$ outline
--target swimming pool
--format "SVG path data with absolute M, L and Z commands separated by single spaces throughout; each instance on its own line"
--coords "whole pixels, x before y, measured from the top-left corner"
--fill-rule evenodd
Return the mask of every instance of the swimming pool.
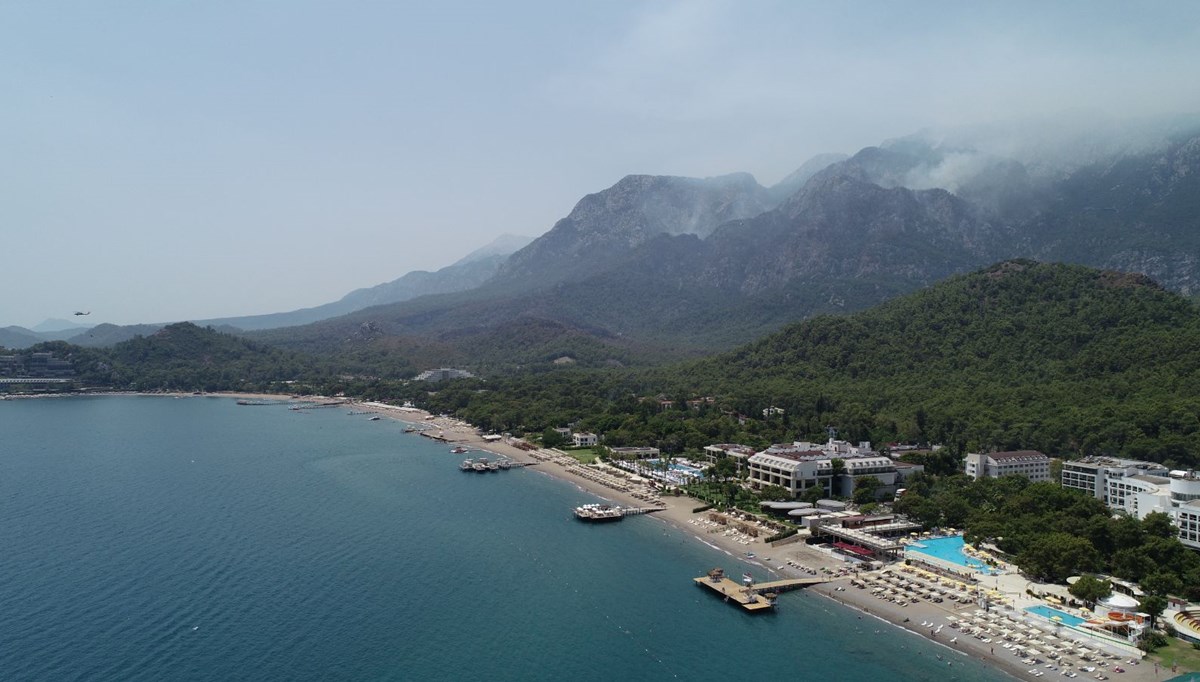
M 961 535 L 922 540 L 919 545 L 910 545 L 905 549 L 906 553 L 918 553 L 974 570 L 989 575 L 993 575 L 999 573 L 978 560 L 968 557 L 963 550 L 965 543 Z
M 680 472 L 701 479 L 704 477 L 702 470 L 697 468 L 672 462 L 668 465 L 670 470 Z M 656 459 L 651 459 L 646 461 L 656 465 L 661 461 Z
M 1077 626 L 1085 622 L 1085 620 L 1073 615 L 1053 608 L 1045 605 L 1035 605 L 1037 606 L 1026 607 L 1026 611 L 1053 621 L 1055 617 L 1059 618 L 1064 625 L 1073 626 Z

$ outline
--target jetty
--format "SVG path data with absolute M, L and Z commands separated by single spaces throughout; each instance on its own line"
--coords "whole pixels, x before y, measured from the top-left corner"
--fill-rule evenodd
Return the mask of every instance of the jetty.
M 827 582 L 827 578 L 808 578 L 788 579 L 758 583 L 750 582 L 741 584 L 727 577 L 722 568 L 714 568 L 705 576 L 694 578 L 695 584 L 705 587 L 722 596 L 725 601 L 735 603 L 747 612 L 769 611 L 775 607 L 779 593 Z
M 583 521 L 596 522 L 617 521 L 627 516 L 645 514 L 663 510 L 663 507 L 624 507 L 613 505 L 593 503 L 581 505 L 573 510 L 576 518 Z
M 477 459 L 465 459 L 459 466 L 460 470 L 464 471 L 483 472 L 492 472 L 535 465 L 537 463 L 521 462 L 505 458 L 490 461 L 485 456 Z

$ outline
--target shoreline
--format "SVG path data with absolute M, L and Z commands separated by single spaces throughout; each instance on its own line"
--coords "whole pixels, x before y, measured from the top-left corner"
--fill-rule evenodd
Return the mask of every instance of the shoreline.
M 725 555 L 735 564 L 725 571 L 750 570 L 756 575 L 766 573 L 768 578 L 809 577 L 814 573 L 799 570 L 798 565 L 829 577 L 829 582 L 805 588 L 839 606 L 877 620 L 945 648 L 947 667 L 952 669 L 959 655 L 973 658 L 1014 679 L 1029 680 L 1051 677 L 1065 679 L 1057 662 L 1054 668 L 1022 663 L 1021 657 L 1002 647 L 1003 640 L 988 642 L 950 628 L 948 617 L 963 618 L 980 610 L 976 604 L 962 605 L 950 600 L 940 604 L 923 601 L 903 607 L 874 597 L 868 589 L 850 586 L 852 576 L 879 575 L 881 571 L 859 572 L 839 556 L 799 542 L 772 547 L 762 539 L 721 533 L 722 526 L 705 524 L 709 512 L 692 513 L 703 502 L 687 496 L 662 495 L 662 510 L 648 515 Z M 534 470 L 607 501 L 625 506 L 646 506 L 646 501 L 578 475 L 579 466 L 561 466 L 506 443 L 484 441 L 476 428 L 456 418 L 434 416 L 416 408 L 399 408 L 379 404 L 355 403 L 358 407 L 413 424 L 430 424 L 439 429 L 443 442 L 525 462 L 539 462 Z M 1071 662 L 1078 679 L 1094 679 L 1101 671 L 1110 678 L 1137 682 L 1158 682 L 1175 676 L 1166 670 L 1156 671 L 1151 663 L 1129 664 L 1123 656 L 1119 664 L 1126 670 L 1120 674 L 1099 666 L 1094 673 L 1084 672 Z M 881 570 L 899 572 L 904 563 L 892 563 Z
M 974 658 L 1015 679 L 1036 680 L 1035 670 L 1060 679 L 1060 670 L 1026 664 L 1003 647 L 1003 640 L 989 643 L 951 628 L 947 617 L 968 618 L 978 610 L 977 604 L 962 605 L 950 600 L 938 605 L 924 600 L 904 606 L 875 598 L 869 588 L 851 587 L 851 577 L 879 576 L 880 571 L 858 572 L 839 555 L 798 542 L 771 547 L 762 538 L 772 533 L 764 530 L 757 539 L 732 532 L 729 526 L 709 522 L 710 512 L 692 513 L 703 502 L 687 496 L 659 496 L 661 510 L 649 514 L 695 540 L 724 553 L 733 564 L 725 566 L 727 573 L 735 574 L 738 568 L 768 580 L 792 577 L 828 576 L 829 582 L 805 588 L 845 608 L 903 630 L 945 648 L 947 667 L 952 668 L 957 658 L 950 653 Z M 273 404 L 328 402 L 337 401 L 343 406 L 438 431 L 438 440 L 448 447 L 461 446 L 520 462 L 537 463 L 534 470 L 611 503 L 633 507 L 652 506 L 641 488 L 626 480 L 585 477 L 579 474 L 595 472 L 568 458 L 553 459 L 555 451 L 543 450 L 527 451 L 503 441 L 486 441 L 474 426 L 455 418 L 435 416 L 421 409 L 319 396 L 224 392 L 198 394 L 175 392 L 109 392 L 101 393 L 68 394 L 72 397 L 95 395 L 124 395 L 162 397 L 210 397 L 269 401 Z M 1111 679 L 1157 682 L 1177 676 L 1168 670 L 1157 670 L 1148 660 L 1139 665 L 1128 665 L 1122 657 L 1123 674 L 1097 668 Z M 1094 679 L 1096 674 L 1073 667 L 1079 679 Z M 628 493 L 601 484 L 602 479 L 631 489 Z M 13 398 L 67 397 L 66 393 L 49 395 L 7 396 Z M 898 574 L 904 563 L 892 563 L 882 569 Z

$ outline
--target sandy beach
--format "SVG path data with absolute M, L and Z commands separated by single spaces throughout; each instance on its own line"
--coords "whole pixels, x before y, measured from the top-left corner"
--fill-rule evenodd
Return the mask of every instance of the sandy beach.
M 372 411 L 418 425 L 448 444 L 507 457 L 519 462 L 538 462 L 529 472 L 552 476 L 616 504 L 634 507 L 660 507 L 653 517 L 728 555 L 727 572 L 748 571 L 760 580 L 821 576 L 830 581 L 807 589 L 887 625 L 902 628 L 945 647 L 944 659 L 950 668 L 965 657 L 980 659 L 1021 680 L 1049 678 L 1067 679 L 1064 668 L 1077 674 L 1076 679 L 1097 679 L 1097 675 L 1134 682 L 1166 680 L 1176 675 L 1168 670 L 1156 670 L 1152 663 L 1135 664 L 1129 655 L 1086 661 L 1068 652 L 1057 661 L 1041 655 L 1037 664 L 1030 663 L 1027 655 L 1003 645 L 1015 645 L 999 636 L 1000 626 L 988 626 L 997 636 L 965 634 L 953 624 L 964 619 L 975 627 L 981 610 L 977 603 L 961 604 L 948 598 L 940 604 L 922 600 L 904 606 L 875 596 L 870 586 L 856 587 L 851 582 L 880 581 L 890 573 L 892 580 L 917 578 L 902 571 L 903 563 L 895 563 L 877 571 L 861 572 L 839 555 L 798 542 L 772 547 L 762 540 L 772 532 L 764 527 L 757 538 L 732 530 L 732 524 L 715 522 L 712 512 L 692 513 L 702 503 L 688 496 L 650 495 L 645 484 L 635 485 L 626 480 L 601 474 L 548 450 L 527 451 L 504 441 L 486 441 L 473 426 L 454 418 L 432 416 L 422 410 L 356 402 L 355 408 Z M 992 618 L 1034 637 L 1054 639 L 1049 629 L 1033 631 L 1017 610 L 993 608 Z M 1090 673 L 1079 666 L 1095 666 Z M 1017 621 L 998 620 L 1009 615 Z M 1122 667 L 1125 672 L 1114 672 L 1113 667 Z M 786 595 L 780 605 L 786 609 Z

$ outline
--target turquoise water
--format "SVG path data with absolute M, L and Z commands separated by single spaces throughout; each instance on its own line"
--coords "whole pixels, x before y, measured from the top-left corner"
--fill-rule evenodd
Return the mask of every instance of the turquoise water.
M 919 543 L 925 547 L 908 546 L 904 551 L 923 554 L 987 574 L 992 574 L 996 572 L 981 562 L 966 555 L 963 550 L 965 544 L 962 535 L 922 540 Z
M 388 420 L 373 422 L 334 408 L 292 412 L 283 407 L 238 407 L 230 399 L 105 398 L 0 401 L 0 672 L 4 680 L 706 680 L 795 678 L 837 680 L 1004 680 L 1000 673 L 810 593 L 788 593 L 775 614 L 748 616 L 693 585 L 691 578 L 715 566 L 764 573 L 650 517 L 633 517 L 616 524 L 588 525 L 573 521 L 570 508 L 595 498 L 528 468 L 472 477 L 458 471 L 460 457 Z
M 1047 619 L 1048 620 L 1056 616 L 1059 617 L 1064 625 L 1073 626 L 1077 626 L 1085 622 L 1086 620 L 1070 614 L 1045 605 L 1037 605 L 1026 608 L 1025 610 Z
M 674 462 L 668 464 L 669 470 L 683 472 L 701 479 L 704 477 L 702 469 Z M 653 464 L 658 464 L 660 460 L 654 459 L 646 460 Z

